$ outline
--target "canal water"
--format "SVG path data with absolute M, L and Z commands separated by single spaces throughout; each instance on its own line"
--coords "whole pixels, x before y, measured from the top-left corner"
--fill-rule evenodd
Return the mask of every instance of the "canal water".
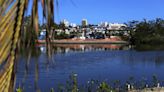
M 38 46 L 39 54 L 35 56 L 31 56 L 30 62 L 29 60 L 28 62 L 27 57 L 21 56 L 19 58 L 16 69 L 16 84 L 15 89 L 19 87 L 21 87 L 27 92 L 36 92 L 34 91 L 39 90 L 42 92 L 50 92 L 51 87 L 52 88 L 56 89 L 61 85 L 65 85 L 71 74 L 75 74 L 77 75 L 77 79 L 79 86 L 82 86 L 86 84 L 91 80 L 105 81 L 110 84 L 112 85 L 113 81 L 120 80 L 121 84 L 125 84 L 128 80 L 132 80 L 136 83 L 140 83 L 142 81 L 146 82 L 147 84 L 151 85 L 153 80 L 153 76 L 157 76 L 156 77 L 163 86 L 164 76 L 164 72 L 163 74 L 164 66 L 164 51 L 160 50 L 153 50 L 139 51 L 132 49 L 131 50 L 131 46 L 116 45 L 109 45 L 105 44 L 103 45 L 57 45 L 53 46 L 53 51 L 52 58 L 49 59 L 46 53 L 46 48 L 43 46 Z

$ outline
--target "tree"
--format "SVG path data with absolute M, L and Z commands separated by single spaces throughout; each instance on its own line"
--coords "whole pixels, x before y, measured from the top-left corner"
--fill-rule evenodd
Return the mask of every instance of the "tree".
M 147 21 L 148 20 L 144 20 L 136 24 L 135 25 L 135 29 L 134 27 L 135 31 L 131 36 L 133 38 L 135 38 L 133 40 L 135 44 L 150 44 L 163 43 L 164 41 L 163 42 L 164 38 L 164 20 L 159 18 L 156 18 L 158 19 Z

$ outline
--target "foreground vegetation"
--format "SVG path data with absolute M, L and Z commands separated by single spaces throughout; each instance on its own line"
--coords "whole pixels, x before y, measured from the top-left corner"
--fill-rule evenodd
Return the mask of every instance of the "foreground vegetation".
M 77 74 L 71 74 L 69 80 L 65 83 L 67 84 L 60 84 L 57 89 L 57 87 L 53 88 L 52 89 L 51 87 L 49 92 L 126 92 L 132 90 L 142 90 L 146 88 L 153 88 L 157 87 L 158 89 L 160 86 L 160 82 L 162 85 L 163 81 L 158 80 L 157 76 L 155 75 L 152 76 L 151 86 L 150 84 L 149 86 L 144 78 L 142 79 L 138 82 L 135 81 L 134 77 L 129 77 L 129 78 L 126 82 L 125 84 L 121 83 L 121 81 L 120 80 L 116 80 L 111 83 L 105 82 L 107 81 L 101 82 L 97 80 L 93 80 L 87 81 L 87 84 L 83 85 L 81 85 L 78 83 Z M 17 89 L 15 90 L 18 92 L 24 92 L 24 89 L 20 87 Z M 41 90 L 37 90 L 37 92 L 41 92 Z

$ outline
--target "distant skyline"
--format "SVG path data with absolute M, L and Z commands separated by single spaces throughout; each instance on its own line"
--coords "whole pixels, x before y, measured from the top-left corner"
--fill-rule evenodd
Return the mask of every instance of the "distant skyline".
M 55 6 L 55 22 L 60 23 L 58 22 L 64 19 L 65 19 L 72 23 L 82 24 L 81 23 L 82 19 L 87 19 L 89 24 L 98 24 L 98 23 L 107 21 L 108 22 L 115 22 L 122 23 L 127 22 L 133 20 L 140 20 L 144 19 L 144 18 L 149 20 L 157 18 L 164 18 L 164 1 L 162 0 L 59 0 L 59 5 L 58 10 Z M 42 15 L 41 4 L 39 4 L 39 9 L 40 7 L 39 14 Z M 39 21 L 42 22 L 42 17 L 41 18 L 40 16 Z M 31 1 L 30 4 L 31 5 L 32 5 Z M 30 14 L 29 11 L 28 14 Z

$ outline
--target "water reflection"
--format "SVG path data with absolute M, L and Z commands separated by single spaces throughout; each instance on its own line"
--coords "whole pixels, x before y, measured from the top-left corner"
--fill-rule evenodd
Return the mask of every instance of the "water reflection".
M 77 52 L 81 52 L 94 51 L 98 51 L 113 50 L 129 50 L 129 46 L 122 44 L 55 44 L 54 43 L 53 48 L 56 54 L 57 53 L 62 53 Z M 41 49 L 39 50 L 43 53 L 46 53 L 46 47 L 44 45 L 40 44 L 41 45 L 36 45 Z
M 20 82 L 16 82 L 16 86 L 17 85 L 15 89 L 16 91 L 16 88 L 28 89 L 29 88 L 34 90 L 32 91 L 38 91 L 40 90 L 39 87 L 40 84 L 38 84 L 39 76 L 39 75 L 42 76 L 42 73 L 39 73 L 40 69 L 41 71 L 40 67 L 42 67 L 43 71 L 45 69 L 44 73 L 45 72 L 49 72 L 47 71 L 53 67 L 51 66 L 56 67 L 55 62 L 53 60 L 49 60 L 46 54 L 46 49 L 45 45 L 40 44 L 35 47 L 33 47 L 27 51 L 21 51 L 23 52 L 21 58 L 20 58 L 17 70 L 18 71 L 17 74 L 21 76 L 21 78 L 17 77 L 17 81 L 19 81 Z M 88 44 L 69 44 L 57 44 L 53 45 L 53 50 L 51 51 L 54 51 L 54 55 L 60 53 L 65 53 L 65 54 L 73 52 L 82 52 L 97 51 L 114 50 L 118 50 L 127 49 L 125 45 L 117 44 L 110 44 L 112 45 L 106 44 L 101 44 L 96 45 Z M 30 85 L 33 85 L 28 87 L 26 83 L 29 80 L 27 79 L 34 80 L 34 83 L 32 84 L 30 82 Z M 31 78 L 33 75 L 34 77 L 35 78 Z M 42 53 L 38 53 L 39 52 L 40 52 Z M 38 55 L 40 54 L 40 56 Z M 22 74 L 19 74 L 20 73 Z M 31 75 L 32 73 L 32 76 Z M 30 75 L 30 78 L 29 77 Z
M 164 80 L 164 74 L 161 72 L 164 68 L 164 51 L 145 51 L 139 52 L 131 49 L 130 46 L 115 44 L 107 45 L 109 44 L 101 44 L 97 45 L 87 44 L 83 45 L 77 44 L 71 45 L 73 44 L 54 44 L 52 52 L 53 50 L 54 55 L 52 55 L 52 59 L 48 59 L 46 52 L 46 47 L 43 45 L 37 45 L 35 49 L 31 50 L 31 52 L 35 52 L 36 56 L 34 53 L 30 54 L 30 56 L 25 52 L 20 56 L 19 61 L 16 66 L 11 68 L 17 70 L 16 75 L 15 72 L 10 73 L 10 74 L 0 68 L 3 72 L 0 76 L 2 82 L 3 84 L 2 77 L 4 75 L 6 75 L 6 73 L 13 78 L 8 81 L 11 85 L 9 89 L 13 89 L 15 90 L 20 87 L 24 90 L 32 92 L 39 91 L 46 92 L 53 88 L 57 88 L 59 83 L 65 84 L 68 79 L 70 74 L 73 72 L 78 74 L 78 81 L 81 85 L 85 84 L 88 80 L 93 79 L 101 81 L 106 81 L 110 83 L 111 82 L 119 79 L 121 83 L 125 83 L 129 78 L 130 76 L 134 76 L 134 81 L 139 81 L 144 78 L 146 82 L 151 84 L 150 82 L 152 75 L 156 74 L 160 80 Z M 10 67 L 5 69 L 11 69 Z M 10 66 L 5 64 L 3 65 Z M 15 78 L 15 74 L 16 76 L 16 81 Z M 26 51 L 30 52 L 30 50 Z
M 164 49 L 164 44 L 163 43 L 161 44 L 152 44 L 154 45 L 146 44 L 141 44 L 134 46 L 134 49 L 138 51 L 163 51 Z

